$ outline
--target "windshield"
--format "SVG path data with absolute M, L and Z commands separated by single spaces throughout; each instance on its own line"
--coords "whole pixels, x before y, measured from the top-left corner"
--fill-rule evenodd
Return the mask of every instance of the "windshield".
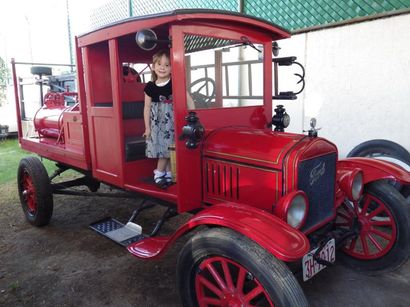
M 263 105 L 263 46 L 252 42 L 246 36 L 242 36 L 240 41 L 195 35 L 185 35 L 184 40 L 186 70 L 187 72 L 187 90 L 195 102 L 195 109 L 208 108 L 228 108 L 248 106 Z

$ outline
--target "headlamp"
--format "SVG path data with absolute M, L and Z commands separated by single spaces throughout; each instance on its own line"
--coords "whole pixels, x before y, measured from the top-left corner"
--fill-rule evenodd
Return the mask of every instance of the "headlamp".
M 305 193 L 301 190 L 292 192 L 280 199 L 280 200 L 274 210 L 275 214 L 279 217 L 285 221 L 291 226 L 298 229 L 302 227 L 306 219 L 308 210 L 308 199 Z

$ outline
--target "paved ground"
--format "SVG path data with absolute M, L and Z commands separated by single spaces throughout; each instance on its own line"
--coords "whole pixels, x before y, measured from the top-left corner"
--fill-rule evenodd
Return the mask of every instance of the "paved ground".
M 0 186 L 0 306 L 180 306 L 175 284 L 175 269 L 177 253 L 183 242 L 178 243 L 165 257 L 157 261 L 144 261 L 134 258 L 126 250 L 90 230 L 87 224 L 110 215 L 124 221 L 128 218 L 132 210 L 132 202 L 128 200 L 55 196 L 55 209 L 51 224 L 43 228 L 35 228 L 25 222 L 13 185 Z M 346 268 L 339 264 L 322 272 L 312 280 L 301 284 L 312 306 L 410 306 L 410 262 L 397 271 L 377 277 L 370 277 Z M 141 222 L 144 227 L 151 227 L 160 213 L 152 209 L 144 213 Z M 183 215 L 164 227 L 164 232 L 170 232 L 187 217 Z

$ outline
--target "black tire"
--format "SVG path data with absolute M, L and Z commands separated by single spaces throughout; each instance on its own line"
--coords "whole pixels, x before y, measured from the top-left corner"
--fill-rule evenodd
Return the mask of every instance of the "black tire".
M 52 75 L 52 69 L 51 67 L 39 66 L 32 66 L 30 70 L 32 75 L 45 75 L 47 76 Z
M 347 157 L 390 157 L 398 160 L 410 166 L 410 154 L 405 148 L 398 144 L 388 140 L 380 139 L 376 139 L 361 143 L 348 153 Z
M 53 211 L 53 197 L 51 185 L 46 169 L 38 158 L 34 157 L 26 157 L 21 160 L 18 168 L 17 179 L 18 189 L 21 205 L 26 218 L 32 225 L 39 226 L 43 226 L 48 224 L 51 218 Z
M 248 293 L 253 289 L 252 283 L 262 286 L 263 292 L 260 297 L 255 298 L 262 300 L 268 297 L 275 306 L 309 306 L 302 289 L 295 278 L 286 265 L 248 238 L 227 228 L 213 228 L 198 233 L 187 242 L 179 255 L 177 267 L 177 279 L 180 295 L 184 306 L 198 306 L 197 292 L 195 282 L 201 278 L 210 278 L 210 272 L 204 269 L 200 270 L 202 265 L 214 259 L 222 259 L 218 268 L 218 261 L 212 262 L 212 266 L 219 274 L 226 285 L 230 284 L 222 269 L 224 262 L 228 268 L 229 274 L 236 292 L 244 293 L 249 286 Z M 239 272 L 246 272 L 250 278 L 239 278 Z M 244 286 L 240 290 L 238 279 L 241 279 Z M 201 294 L 205 296 L 206 291 L 200 288 Z M 207 293 L 206 299 L 213 294 Z M 235 277 L 235 264 L 237 269 Z M 217 279 L 213 279 L 214 284 Z
M 410 185 L 406 185 L 401 188 L 400 192 L 403 196 L 405 198 L 407 206 L 408 205 L 410 205 Z
M 339 208 L 339 223 L 345 223 L 349 219 L 342 216 L 348 216 L 350 211 L 352 217 L 357 218 L 360 225 L 358 237 L 347 242 L 339 256 L 340 260 L 349 266 L 359 270 L 374 273 L 390 272 L 398 268 L 408 260 L 410 253 L 410 213 L 403 197 L 395 188 L 385 181 L 377 181 L 366 185 L 362 199 L 358 205 L 360 209 L 359 217 L 350 209 L 344 203 L 343 208 Z M 370 237 L 378 244 L 378 248 L 372 241 Z M 365 244 L 368 251 L 366 254 Z M 351 225 L 351 221 L 346 223 Z

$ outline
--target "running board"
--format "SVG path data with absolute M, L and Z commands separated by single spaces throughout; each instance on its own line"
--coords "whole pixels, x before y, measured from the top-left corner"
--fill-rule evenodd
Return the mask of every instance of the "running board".
M 102 235 L 125 247 L 131 244 L 140 241 L 146 237 L 142 234 L 142 229 L 140 225 L 130 222 L 125 225 L 118 221 L 109 217 L 102 220 L 93 223 L 88 226 L 97 232 Z

